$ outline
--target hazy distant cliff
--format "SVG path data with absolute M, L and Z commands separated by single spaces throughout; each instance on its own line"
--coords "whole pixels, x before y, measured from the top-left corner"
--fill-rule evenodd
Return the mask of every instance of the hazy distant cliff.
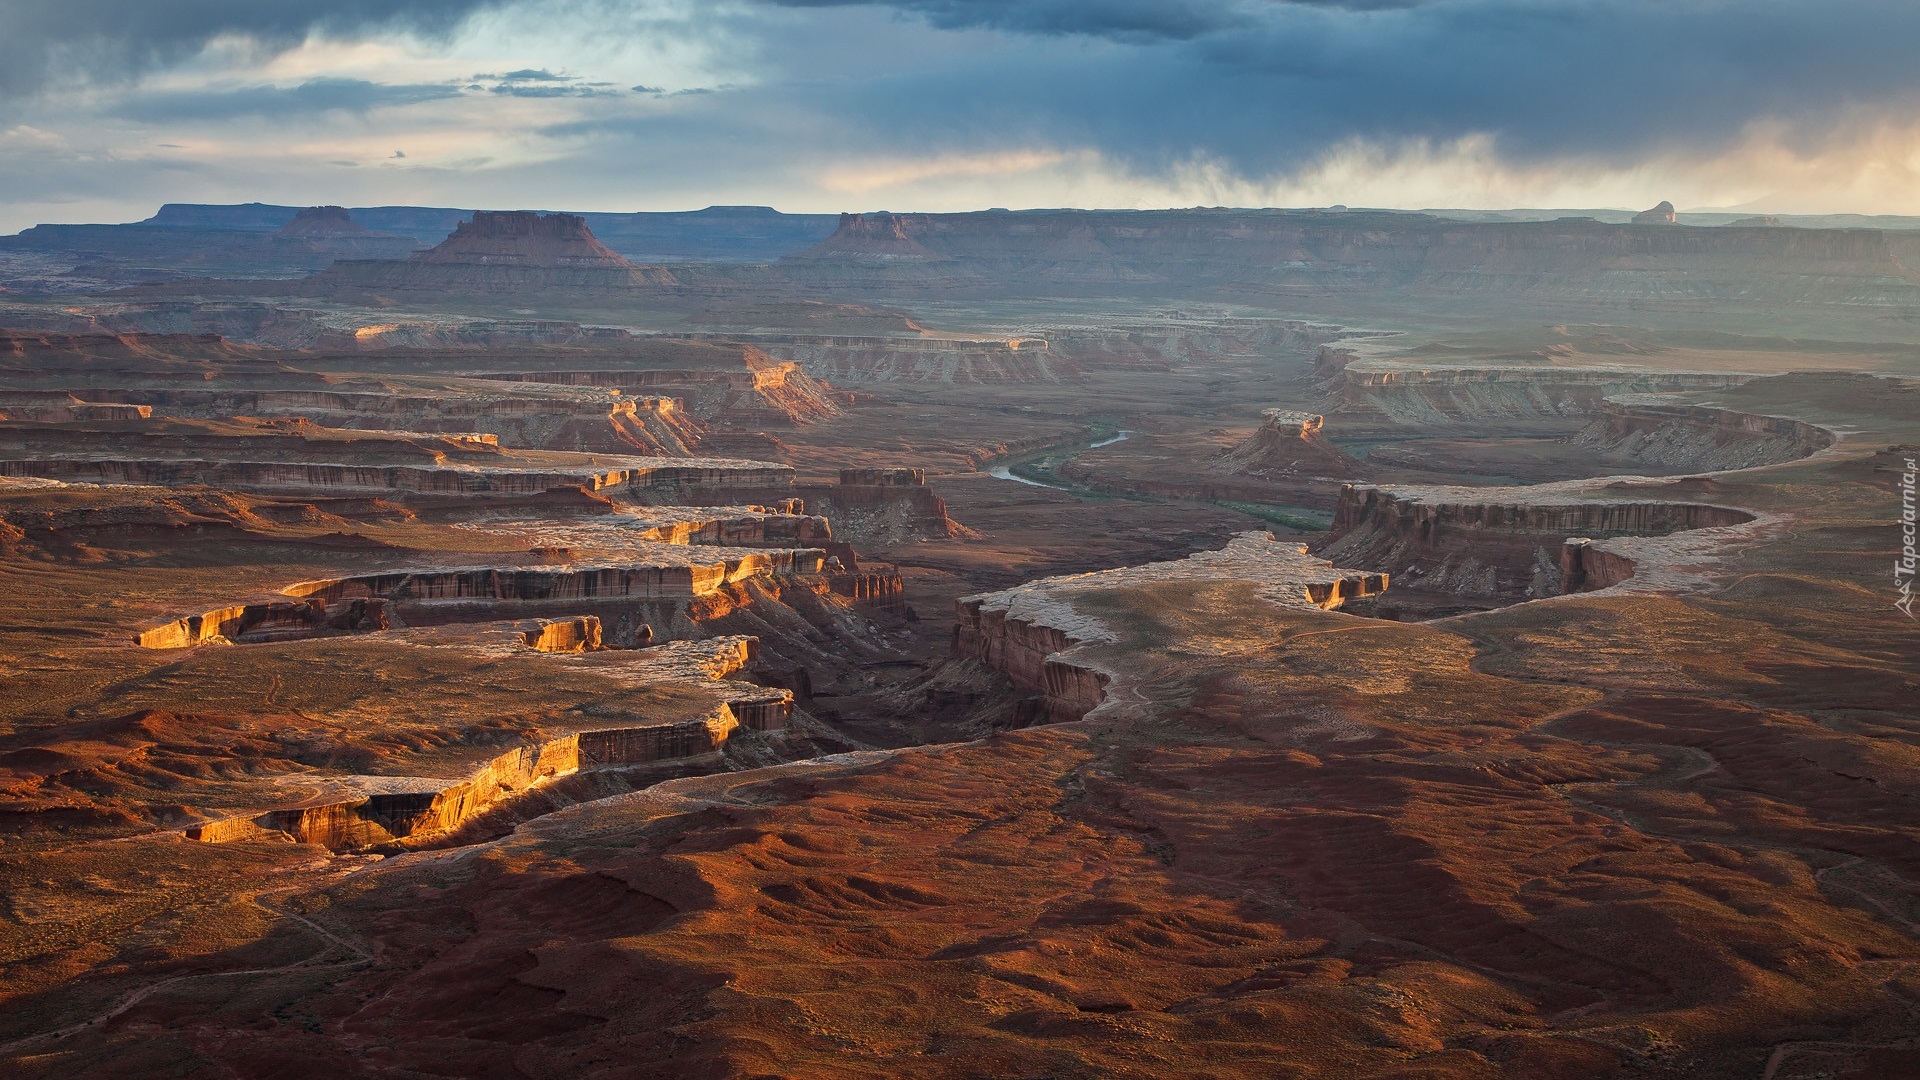
M 1903 306 L 1920 304 L 1920 276 L 1896 259 L 1885 234 L 1875 230 L 1608 224 L 1582 218 L 1543 222 L 1458 222 L 1415 213 L 1202 209 L 1167 211 L 1044 211 L 919 215 L 845 215 L 833 236 L 783 261 L 791 274 L 851 284 L 906 285 L 914 282 L 1209 287 L 1304 295 L 1396 290 L 1418 295 L 1497 293 L 1504 296 L 1676 302 L 1723 299 Z

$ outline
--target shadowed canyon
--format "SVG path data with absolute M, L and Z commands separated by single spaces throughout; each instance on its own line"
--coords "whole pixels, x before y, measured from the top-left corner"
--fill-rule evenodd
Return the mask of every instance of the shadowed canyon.
M 750 207 L 632 215 L 172 203 L 136 225 L 40 226 L 0 240 L 0 1071 L 25 1077 L 1540 1078 L 1870 1080 L 1920 1071 L 1920 625 L 1903 608 L 1920 437 L 1920 228 L 1839 228 L 1804 220 L 1679 225 L 1672 212 L 1505 222 L 1387 211 L 1229 209 L 797 215 Z

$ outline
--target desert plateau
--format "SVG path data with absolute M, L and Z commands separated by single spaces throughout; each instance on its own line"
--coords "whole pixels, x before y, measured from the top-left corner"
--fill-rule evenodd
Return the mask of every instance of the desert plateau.
M 1630 208 L 1515 211 L 1485 164 L 1477 210 L 1426 209 L 1419 154 L 1328 173 L 1384 205 L 1274 208 L 1216 176 L 1244 204 L 1048 207 L 1117 190 L 1084 178 L 1017 202 L 1001 182 L 1120 158 L 933 152 L 944 126 L 891 125 L 891 154 L 784 200 L 811 209 L 921 198 L 934 209 L 796 213 L 728 202 L 680 212 L 649 183 L 780 194 L 790 126 L 846 155 L 864 128 L 821 103 L 925 94 L 980 122 L 1011 123 L 993 79 L 1028 78 L 1034 130 L 1095 97 L 1012 61 L 1043 41 L 1066 73 L 1115 53 L 1222 65 L 1277 26 L 1415 27 L 1489 5 L 762 4 L 646 24 L 710 44 L 772 19 L 819 71 L 755 52 L 773 73 L 679 84 L 556 47 L 570 23 L 495 39 L 539 3 L 207 18 L 119 51 L 125 72 L 87 66 L 57 107 L 201 155 L 215 134 L 283 154 L 220 181 L 180 164 L 124 191 L 148 216 L 125 224 L 41 223 L 58 200 L 0 197 L 17 230 L 0 238 L 0 1076 L 32 1078 L 636 1080 L 1891 1080 L 1920 1076 L 1920 624 L 1912 607 L 1920 420 L 1920 204 L 1854 187 L 1717 202 L 1649 156 Z M 360 167 L 288 164 L 419 111 L 487 108 L 526 138 L 665 148 L 612 196 L 576 196 L 596 165 L 454 163 L 423 130 Z M 64 170 L 46 94 L 0 78 L 0 99 L 35 102 L 0 147 Z M 1324 102 L 1282 123 L 1249 96 L 1238 115 L 1260 132 L 1374 130 Z M 749 96 L 764 127 L 667 154 Z M 1426 110 L 1481 108 L 1478 83 L 1391 91 Z M 1562 167 L 1549 139 L 1496 161 L 1511 185 Z M 1314 80 L 1387 39 L 1358 35 L 1288 78 Z M 1691 40 L 1709 80 L 1747 64 L 1732 42 Z M 1641 144 L 1596 119 L 1582 167 Z M 1083 129 L 1143 131 L 1157 106 L 1137 104 Z M 1685 144 L 1692 111 L 1635 114 Z M 41 4 L 52 81 L 65 15 Z M 419 72 L 391 85 L 365 74 L 406 54 Z M 215 198 L 242 182 L 303 200 Z M 1242 144 L 1194 119 L 1194 146 Z

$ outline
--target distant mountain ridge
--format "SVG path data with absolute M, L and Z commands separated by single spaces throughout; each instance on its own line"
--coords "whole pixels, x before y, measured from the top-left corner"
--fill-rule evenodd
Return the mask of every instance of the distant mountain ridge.
M 803 249 L 833 234 L 840 222 L 837 214 L 785 214 L 765 206 L 710 206 L 693 212 L 576 213 L 603 244 L 634 262 L 710 261 L 737 262 L 767 262 Z M 150 218 L 120 228 L 136 228 L 255 232 L 272 232 L 286 226 L 303 208 L 260 203 L 226 204 L 167 203 Z M 476 213 L 475 209 L 408 206 L 349 207 L 351 219 L 372 230 L 410 237 L 426 247 L 439 244 Z

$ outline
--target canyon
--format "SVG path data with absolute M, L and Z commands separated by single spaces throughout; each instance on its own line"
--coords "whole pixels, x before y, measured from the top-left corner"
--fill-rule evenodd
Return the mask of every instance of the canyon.
M 0 243 L 0 1070 L 23 1077 L 1256 1077 L 1862 1080 L 1901 1075 L 1920 1040 L 1919 628 L 1894 606 L 1901 482 L 1920 437 L 1920 285 L 1899 223 L 1515 220 L 1341 209 L 786 215 L 748 206 L 651 215 L 174 204 L 132 226 L 42 226 Z

